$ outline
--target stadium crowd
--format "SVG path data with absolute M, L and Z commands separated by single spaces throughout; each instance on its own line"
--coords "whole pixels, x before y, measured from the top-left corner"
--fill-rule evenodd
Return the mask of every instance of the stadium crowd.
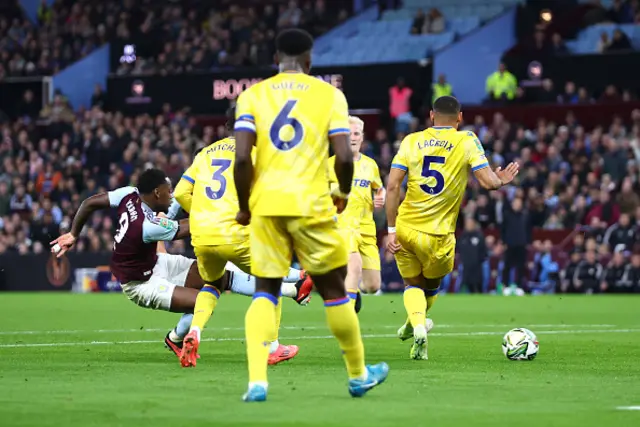
M 562 126 L 540 119 L 537 128 L 529 129 L 510 123 L 497 113 L 489 124 L 479 116 L 463 128 L 475 131 L 483 142 L 491 163 L 496 167 L 517 159 L 523 167 L 516 184 L 498 192 L 486 193 L 471 179 L 460 217 L 460 229 L 465 228 L 458 251 L 465 251 L 464 234 L 476 232 L 478 226 L 484 230 L 493 230 L 497 238 L 480 236 L 484 253 L 477 259 L 480 264 L 502 254 L 502 283 L 516 283 L 524 288 L 541 276 L 554 278 L 559 291 L 615 291 L 620 285 L 638 288 L 639 282 L 627 286 L 631 272 L 620 278 L 613 273 L 618 262 L 628 269 L 627 258 L 638 261 L 640 245 L 640 171 L 640 111 L 635 110 L 629 118 L 615 117 L 609 127 L 597 127 L 588 132 L 570 113 Z M 201 128 L 186 112 L 166 110 L 162 115 L 128 118 L 117 112 L 105 112 L 98 105 L 87 111 L 75 112 L 66 107 L 63 94 L 41 112 L 49 119 L 44 126 L 22 117 L 2 124 L 0 192 L 0 252 L 39 253 L 47 250 L 49 241 L 58 235 L 59 228 L 66 229 L 81 200 L 102 190 L 135 184 L 138 173 L 152 165 L 164 168 L 175 184 L 190 163 L 195 150 L 223 136 L 226 129 Z M 404 133 L 391 138 L 385 129 L 379 129 L 362 147 L 362 152 L 378 161 L 384 181 Z M 77 246 L 76 251 L 105 251 L 111 247 L 113 218 L 96 213 Z M 549 243 L 532 242 L 532 229 L 556 230 L 582 227 L 586 233 L 584 241 L 569 246 L 571 257 L 550 249 Z M 472 290 L 488 288 L 488 283 L 464 283 L 470 276 L 460 273 L 457 282 Z M 389 269 L 389 284 L 394 280 L 393 259 L 383 252 L 383 270 Z M 385 217 L 383 209 L 374 213 L 378 230 L 384 230 Z M 591 282 L 581 276 L 593 262 L 596 275 Z M 431 123 L 414 120 L 409 131 L 423 128 Z M 171 251 L 185 251 L 187 243 L 175 242 Z M 545 269 L 538 261 L 546 254 Z M 541 265 L 532 269 L 534 261 Z M 577 269 L 579 262 L 586 267 Z
M 459 221 L 459 267 L 449 279 L 451 288 L 485 292 L 496 284 L 515 284 L 533 291 L 588 292 L 614 292 L 621 289 L 640 291 L 640 242 L 640 110 L 634 110 L 630 117 L 614 117 L 609 125 L 587 130 L 570 112 L 561 125 L 541 119 L 534 129 L 526 129 L 496 114 L 489 123 L 479 116 L 463 126 L 480 137 L 493 167 L 517 161 L 523 166 L 515 184 L 499 192 L 486 193 L 471 179 Z M 82 199 L 104 190 L 134 184 L 140 172 L 151 165 L 165 169 L 175 185 L 197 149 L 224 136 L 225 128 L 200 127 L 187 111 L 173 111 L 168 105 L 160 116 L 125 117 L 119 112 L 103 111 L 104 95 L 97 88 L 90 110 L 74 111 L 60 92 L 39 112 L 30 92 L 0 126 L 0 252 L 43 253 L 62 228 L 66 230 Z M 110 37 L 128 38 L 134 33 L 162 35 L 164 42 L 156 58 L 143 58 L 133 66 L 124 63 L 118 73 L 197 71 L 196 61 L 206 69 L 221 65 L 250 65 L 272 62 L 271 39 L 279 28 L 301 25 L 317 35 L 346 17 L 346 11 L 327 11 L 323 0 L 279 3 L 259 9 L 241 7 L 227 0 L 213 9 L 175 5 L 161 10 L 151 1 L 98 2 L 58 0 L 52 7 L 41 6 L 38 15 L 42 27 L 35 40 L 32 26 L 18 14 L 0 17 L 0 45 L 6 47 L 0 55 L 0 77 L 50 71 L 87 53 Z M 617 102 L 633 100 L 635 94 L 610 86 L 596 100 L 584 89 L 567 82 L 563 91 L 556 91 L 548 80 L 538 88 L 513 94 L 519 101 L 570 104 Z M 362 144 L 363 153 L 377 160 L 385 183 L 393 158 L 405 134 L 428 127 L 430 123 L 411 116 L 393 131 L 381 127 Z M 113 217 L 96 212 L 74 250 L 79 251 L 109 251 L 112 244 Z M 581 229 L 576 240 L 559 251 L 549 242 L 533 241 L 533 230 Z M 383 279 L 390 288 L 402 286 L 392 255 L 382 250 Z M 375 212 L 376 227 L 382 232 L 386 220 L 384 210 Z M 172 252 L 188 251 L 189 242 L 173 242 Z M 493 232 L 486 237 L 479 229 Z M 38 68 L 41 62 L 51 68 Z

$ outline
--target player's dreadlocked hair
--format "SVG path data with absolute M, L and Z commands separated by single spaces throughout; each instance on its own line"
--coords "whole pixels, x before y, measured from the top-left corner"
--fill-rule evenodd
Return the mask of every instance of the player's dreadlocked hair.
M 137 186 L 138 189 L 141 194 L 149 194 L 151 193 L 162 184 L 166 184 L 168 182 L 166 174 L 162 170 L 155 168 L 145 170 L 140 176 L 139 175 Z
M 286 29 L 279 33 L 276 39 L 276 47 L 277 51 L 285 55 L 295 57 L 311 50 L 314 42 L 312 36 L 307 31 L 293 28 L 295 29 Z

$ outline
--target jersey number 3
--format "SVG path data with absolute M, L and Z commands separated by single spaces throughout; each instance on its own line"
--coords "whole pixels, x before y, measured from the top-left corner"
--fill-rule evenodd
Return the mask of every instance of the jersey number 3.
M 224 194 L 226 190 L 227 181 L 223 173 L 229 168 L 231 164 L 231 160 L 225 159 L 213 159 L 211 163 L 212 167 L 216 168 L 212 176 L 212 180 L 219 183 L 219 188 L 216 192 L 209 186 L 205 187 L 205 191 L 208 198 L 215 200 L 220 199 Z
M 270 139 L 274 146 L 279 150 L 286 151 L 290 150 L 299 144 L 302 140 L 304 132 L 302 125 L 297 119 L 289 116 L 296 104 L 298 100 L 288 100 L 275 119 L 270 129 Z M 281 130 L 287 126 L 290 126 L 293 130 L 293 135 L 290 140 L 284 141 L 286 140 L 281 139 Z
M 434 186 L 430 186 L 426 184 L 420 185 L 420 188 L 426 193 L 432 195 L 436 195 L 440 193 L 444 190 L 445 182 L 444 176 L 438 171 L 430 168 L 432 164 L 445 164 L 445 157 L 441 156 L 425 156 L 423 161 L 422 176 L 426 178 L 434 178 L 436 182 Z

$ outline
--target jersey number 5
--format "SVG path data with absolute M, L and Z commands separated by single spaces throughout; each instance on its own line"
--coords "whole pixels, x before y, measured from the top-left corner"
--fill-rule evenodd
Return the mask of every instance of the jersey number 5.
M 444 176 L 438 171 L 430 168 L 432 164 L 445 164 L 445 157 L 441 156 L 425 156 L 423 161 L 422 176 L 426 178 L 434 178 L 436 182 L 434 186 L 430 186 L 426 184 L 420 185 L 420 188 L 426 193 L 432 195 L 436 195 L 440 193 L 444 190 L 445 182 Z
M 270 139 L 274 146 L 279 150 L 286 151 L 290 150 L 299 144 L 302 140 L 304 132 L 302 125 L 297 119 L 289 116 L 296 104 L 298 100 L 288 100 L 275 119 L 270 129 Z M 287 141 L 281 139 L 280 134 L 281 130 L 288 125 L 293 129 L 293 135 L 291 139 Z
M 226 190 L 227 181 L 223 173 L 229 168 L 231 164 L 231 160 L 225 159 L 213 159 L 211 163 L 211 167 L 218 168 L 213 172 L 212 180 L 219 182 L 219 188 L 216 192 L 209 186 L 205 187 L 205 191 L 208 198 L 215 200 L 220 199 L 224 194 Z

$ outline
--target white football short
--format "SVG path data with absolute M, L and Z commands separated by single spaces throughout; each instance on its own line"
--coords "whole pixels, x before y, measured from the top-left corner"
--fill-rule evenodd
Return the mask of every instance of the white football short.
M 176 286 L 184 286 L 190 269 L 195 260 L 179 255 L 175 255 L 163 253 L 159 253 L 157 262 L 153 269 L 152 276 L 145 282 L 134 281 L 121 285 L 124 294 L 132 301 L 138 305 L 144 307 L 159 310 L 170 311 L 172 296 Z

